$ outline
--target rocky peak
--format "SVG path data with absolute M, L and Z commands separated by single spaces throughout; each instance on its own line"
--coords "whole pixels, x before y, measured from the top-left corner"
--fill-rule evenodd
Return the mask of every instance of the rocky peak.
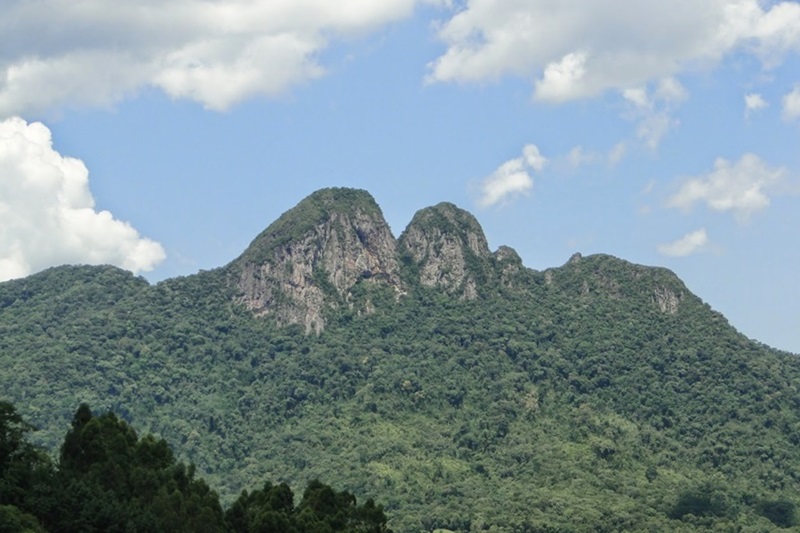
M 377 204 L 369 193 L 359 190 L 334 188 L 317 191 L 285 213 L 256 238 L 242 255 L 226 268 L 226 274 L 237 293 L 236 300 L 258 315 L 269 315 L 278 325 L 301 324 L 307 332 L 322 332 L 329 309 L 349 309 L 359 313 L 371 313 L 393 293 L 396 298 L 418 286 L 438 289 L 456 298 L 469 300 L 503 291 L 531 295 L 537 280 L 542 280 L 549 291 L 560 291 L 584 304 L 633 300 L 667 314 L 676 315 L 687 305 L 695 305 L 689 292 L 676 276 L 667 270 L 637 265 L 609 256 L 574 254 L 565 265 L 538 273 L 526 268 L 518 254 L 511 247 L 501 246 L 492 254 L 481 226 L 473 215 L 450 203 L 441 203 L 417 212 L 399 239 L 395 240 Z
M 478 282 L 490 267 L 491 254 L 481 226 L 473 215 L 450 203 L 441 203 L 435 206 L 418 211 L 400 238 L 401 251 L 408 254 L 418 270 L 420 284 L 429 287 L 440 287 L 451 293 L 466 299 L 476 298 L 478 294 Z
M 525 269 L 521 258 L 517 252 L 511 247 L 503 245 L 498 248 L 493 254 L 496 262 L 501 282 L 504 286 L 509 287 L 515 286 L 514 280 L 516 275 Z
M 549 269 L 545 272 L 545 283 L 549 285 L 555 284 L 560 288 L 584 298 L 607 298 L 617 300 L 640 300 L 643 304 L 653 306 L 663 313 L 673 315 L 678 313 L 682 304 L 689 293 L 684 284 L 674 273 L 664 268 L 639 265 L 605 254 L 597 254 L 586 257 L 576 253 L 561 267 Z
M 360 190 L 333 188 L 315 192 L 283 215 L 256 238 L 244 253 L 231 266 L 242 303 L 258 314 L 273 315 L 279 325 L 299 323 L 309 332 L 319 333 L 324 327 L 324 312 L 325 308 L 351 305 L 350 291 L 358 282 L 387 284 L 398 291 L 400 286 L 395 240 L 377 204 L 369 193 Z

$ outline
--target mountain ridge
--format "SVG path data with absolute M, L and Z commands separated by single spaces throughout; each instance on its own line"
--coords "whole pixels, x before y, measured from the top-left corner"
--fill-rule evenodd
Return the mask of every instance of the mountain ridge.
M 524 290 L 526 278 L 537 272 L 525 266 L 516 251 L 504 245 L 491 252 L 482 228 L 474 215 L 447 201 L 417 211 L 399 237 L 395 238 L 374 199 L 366 190 L 330 188 L 315 192 L 287 211 L 257 237 L 239 257 L 224 268 L 237 277 L 238 301 L 258 315 L 273 315 L 279 325 L 300 324 L 307 333 L 322 333 L 326 310 L 361 305 L 360 312 L 374 312 L 374 302 L 354 302 L 352 290 L 357 283 L 375 283 L 388 285 L 398 298 L 408 293 L 413 285 L 439 289 L 463 299 L 476 299 L 482 291 L 494 291 L 496 282 L 505 289 Z M 661 286 L 652 298 L 663 311 L 676 313 L 683 295 L 689 291 L 682 283 L 677 292 Z M 545 283 L 551 284 L 556 268 L 544 270 Z M 578 263 L 583 257 L 575 253 L 563 267 Z M 636 265 L 636 271 L 640 274 L 650 267 Z M 613 280 L 607 279 L 606 289 L 613 290 Z M 610 260 L 625 261 L 598 253 Z M 514 285 L 515 276 L 522 282 Z M 585 261 L 596 261 L 590 256 Z
M 745 338 L 668 269 L 638 265 L 607 255 L 573 256 L 563 265 L 539 271 L 527 268 L 513 249 L 502 246 L 491 253 L 475 217 L 447 202 L 420 211 L 396 239 L 374 203 L 365 191 L 326 190 L 287 213 L 253 240 L 255 244 L 226 266 L 153 284 L 115 267 L 59 267 L 0 285 L 0 389 L 39 430 L 36 441 L 52 447 L 63 437 L 78 401 L 113 412 L 142 430 L 168 439 L 180 460 L 192 461 L 226 501 L 268 479 L 298 487 L 317 477 L 384 502 L 395 531 L 487 531 L 701 531 L 715 528 L 766 531 L 795 518 L 768 518 L 766 509 L 790 509 L 800 502 L 800 360 Z

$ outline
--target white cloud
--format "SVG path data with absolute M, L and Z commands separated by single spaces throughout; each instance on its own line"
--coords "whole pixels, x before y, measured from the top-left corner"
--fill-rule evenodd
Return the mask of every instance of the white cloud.
M 480 184 L 479 188 L 480 196 L 477 202 L 480 207 L 488 207 L 505 202 L 516 196 L 528 194 L 533 186 L 533 180 L 529 173 L 530 170 L 539 171 L 543 169 L 546 164 L 547 160 L 535 145 L 529 144 L 524 147 L 522 156 L 508 161 L 504 163 Z
M 769 105 L 765 99 L 760 94 L 756 93 L 749 93 L 744 96 L 745 108 L 745 116 L 748 117 L 752 114 L 766 108 Z
M 652 105 L 646 89 L 641 87 L 629 88 L 623 91 L 623 98 L 633 105 L 636 109 L 648 109 Z
M 708 174 L 689 179 L 680 188 L 676 194 L 669 199 L 667 206 L 685 209 L 689 209 L 697 202 L 704 202 L 709 209 L 720 212 L 731 211 L 741 220 L 746 220 L 751 214 L 767 207 L 771 201 L 767 193 L 786 176 L 785 168 L 771 168 L 755 154 L 746 153 L 734 164 L 720 157 L 715 161 L 713 170 Z
M 537 171 L 541 171 L 547 163 L 547 159 L 541 154 L 537 146 L 532 144 L 528 144 L 523 149 L 523 157 L 526 164 L 533 169 Z
M 673 77 L 667 77 L 660 80 L 655 91 L 655 99 L 670 104 L 677 104 L 683 102 L 688 96 L 687 91 L 679 81 Z
M 223 110 L 244 99 L 258 95 L 274 95 L 319 76 L 326 72 L 317 55 L 334 39 L 358 36 L 411 15 L 418 0 L 342 0 L 335 2 L 324 0 L 217 0 L 133 0 L 111 4 L 106 0 L 87 0 L 77 4 L 60 0 L 5 0 L 0 26 L 4 46 L 0 47 L 0 118 L 69 106 L 108 105 L 145 87 L 158 87 L 172 97 L 194 99 L 209 108 Z M 448 2 L 427 1 L 444 5 Z
M 165 253 L 161 245 L 147 238 L 142 238 L 130 224 L 117 220 L 107 211 L 96 211 L 89 188 L 87 168 L 80 160 L 62 156 L 52 148 L 51 132 L 41 123 L 27 123 L 19 118 L 11 118 L 0 122 L 0 281 L 24 276 L 51 266 L 68 263 L 93 264 L 113 264 L 135 272 L 148 271 L 164 259 Z
M 794 86 L 792 91 L 784 96 L 782 101 L 783 103 L 783 117 L 787 120 L 796 119 L 800 118 L 800 84 Z
M 674 242 L 658 245 L 657 250 L 664 255 L 678 257 L 683 257 L 700 251 L 708 244 L 708 238 L 705 228 L 687 234 Z
M 669 77 L 660 80 L 651 93 L 646 87 L 629 88 L 622 91 L 623 98 L 630 104 L 629 116 L 637 122 L 637 135 L 650 149 L 655 149 L 669 130 L 678 125 L 679 121 L 672 116 L 676 107 L 688 97 L 687 91 L 676 79 Z
M 465 0 L 463 8 L 439 26 L 438 35 L 447 47 L 445 53 L 429 65 L 429 81 L 478 82 L 495 79 L 507 74 L 534 79 L 534 95 L 537 99 L 556 102 L 593 96 L 610 89 L 624 90 L 701 67 L 712 67 L 729 54 L 743 52 L 757 57 L 766 68 L 778 66 L 787 52 L 800 49 L 800 4 L 789 1 L 765 3 L 758 0 L 676 0 L 669 2 L 630 0 L 566 0 L 555 2 L 544 0 Z
M 574 52 L 566 55 L 557 62 L 551 62 L 545 67 L 542 79 L 536 82 L 535 97 L 540 100 L 554 102 L 561 102 L 588 96 L 585 86 L 582 82 L 586 72 L 585 67 L 587 56 L 584 52 Z

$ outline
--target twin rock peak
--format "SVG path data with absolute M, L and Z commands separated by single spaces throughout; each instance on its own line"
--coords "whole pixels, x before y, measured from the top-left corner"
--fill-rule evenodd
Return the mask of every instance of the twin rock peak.
M 378 302 L 395 301 L 419 289 L 434 288 L 454 298 L 469 300 L 528 285 L 534 272 L 522 266 L 521 259 L 513 249 L 503 246 L 491 253 L 483 231 L 475 216 L 449 203 L 442 203 L 418 211 L 399 238 L 394 237 L 379 207 L 367 191 L 342 188 L 328 188 L 313 193 L 287 212 L 256 237 L 244 253 L 225 268 L 236 291 L 236 299 L 257 315 L 270 315 L 279 325 L 300 324 L 308 334 L 324 330 L 327 310 L 348 308 L 360 313 L 372 313 Z M 677 291 L 670 290 L 669 300 L 677 302 L 682 291 L 680 282 Z M 553 273 L 546 271 L 542 279 L 549 284 Z M 581 259 L 576 254 L 565 267 L 573 265 Z
M 341 188 L 330 188 L 315 192 L 285 213 L 258 236 L 241 256 L 228 266 L 237 286 L 240 301 L 257 314 L 272 314 L 279 324 L 301 324 L 309 332 L 319 332 L 325 327 L 325 309 L 355 305 L 354 293 L 360 285 L 389 287 L 396 298 L 401 298 L 416 286 L 437 287 L 460 299 L 476 299 L 490 277 L 500 279 L 521 268 L 521 259 L 511 248 L 502 247 L 492 254 L 482 229 L 473 215 L 447 202 L 418 211 L 398 240 L 394 237 L 375 199 L 367 191 Z M 373 305 L 367 297 L 359 311 L 370 313 Z

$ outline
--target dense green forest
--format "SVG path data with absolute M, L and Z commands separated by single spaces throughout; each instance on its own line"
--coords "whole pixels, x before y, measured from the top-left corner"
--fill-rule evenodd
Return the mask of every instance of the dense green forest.
M 338 492 L 316 480 L 309 483 L 299 504 L 295 507 L 293 491 L 286 483 L 275 486 L 268 482 L 260 489 L 242 493 L 224 514 L 217 494 L 201 479 L 195 477 L 195 467 L 178 462 L 166 442 L 151 435 L 139 439 L 131 427 L 112 413 L 94 416 L 86 403 L 79 407 L 61 446 L 57 463 L 28 441 L 27 434 L 32 429 L 8 402 L 0 402 L 0 529 L 3 533 L 48 532 L 79 532 L 296 533 L 390 533 L 382 508 L 370 500 L 361 505 L 346 491 Z
M 82 402 L 116 414 L 115 424 L 130 424 L 172 444 L 178 460 L 196 465 L 196 473 L 218 491 L 229 520 L 253 503 L 281 497 L 264 479 L 298 490 L 319 478 L 345 491 L 382 501 L 392 530 L 405 531 L 765 531 L 794 527 L 800 494 L 800 360 L 742 336 L 670 272 L 602 255 L 574 258 L 561 267 L 539 272 L 524 268 L 513 250 L 483 251 L 475 219 L 446 204 L 423 210 L 396 243 L 380 243 L 380 211 L 360 194 L 317 196 L 284 215 L 230 266 L 153 284 L 113 267 L 60 267 L 0 285 L 0 391 L 34 427 L 31 442 L 57 456 L 63 434 L 73 430 L 75 404 Z M 245 278 L 263 284 L 287 272 L 284 288 L 261 298 L 271 306 L 260 310 L 244 304 Z M 318 332 L 293 314 L 300 293 L 303 314 L 319 303 L 325 324 Z M 373 261 L 370 252 L 384 248 L 397 255 Z

